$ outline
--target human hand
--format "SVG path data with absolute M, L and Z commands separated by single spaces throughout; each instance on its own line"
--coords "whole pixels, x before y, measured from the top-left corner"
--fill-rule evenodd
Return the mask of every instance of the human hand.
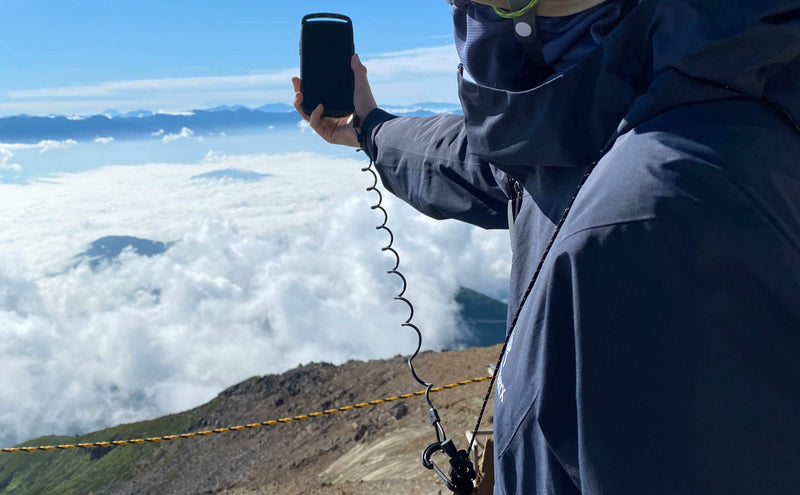
M 324 106 L 320 103 L 309 116 L 300 108 L 304 97 L 300 91 L 301 80 L 293 76 L 292 81 L 295 93 L 294 106 L 299 115 L 310 124 L 313 130 L 329 143 L 355 147 L 359 146 L 358 139 L 352 125 L 353 116 L 335 118 L 331 117 L 323 117 Z M 360 61 L 358 55 L 352 55 L 351 65 L 354 75 L 354 104 L 355 114 L 361 122 L 377 105 L 372 94 L 367 78 L 367 70 Z

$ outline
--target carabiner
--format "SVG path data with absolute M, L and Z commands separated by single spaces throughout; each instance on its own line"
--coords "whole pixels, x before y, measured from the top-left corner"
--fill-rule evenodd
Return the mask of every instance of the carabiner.
M 477 476 L 473 465 L 469 458 L 468 453 L 464 450 L 458 450 L 451 438 L 440 442 L 435 442 L 429 445 L 422 453 L 422 463 L 425 468 L 434 470 L 446 485 L 449 490 L 459 495 L 466 495 L 472 492 L 474 487 L 473 482 Z M 441 452 L 447 455 L 451 466 L 447 475 L 433 462 L 432 457 L 437 452 Z

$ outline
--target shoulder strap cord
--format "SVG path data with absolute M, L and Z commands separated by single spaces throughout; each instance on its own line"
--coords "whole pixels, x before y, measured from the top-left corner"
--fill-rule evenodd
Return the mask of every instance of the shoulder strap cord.
M 500 371 L 507 347 L 523 308 L 541 272 L 544 263 L 558 236 L 579 193 L 599 161 L 611 147 L 619 133 L 614 133 L 600 153 L 598 159 L 590 164 L 560 218 L 555 230 L 550 239 L 538 263 L 535 271 L 518 306 L 510 325 L 502 348 L 499 355 L 474 428 L 468 445 L 467 452 L 471 452 L 481 424 L 483 416 L 491 395 L 496 378 Z

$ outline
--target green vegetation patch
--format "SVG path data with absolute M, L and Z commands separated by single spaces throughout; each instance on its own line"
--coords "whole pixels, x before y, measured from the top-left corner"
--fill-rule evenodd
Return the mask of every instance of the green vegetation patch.
M 131 480 L 136 474 L 136 465 L 139 460 L 154 454 L 155 449 L 163 448 L 159 443 L 114 447 L 103 447 L 92 449 L 78 449 L 62 451 L 0 454 L 0 494 L 82 494 L 107 492 L 102 488 L 117 481 Z M 50 436 L 42 437 L 23 443 L 18 446 L 31 446 L 88 443 L 149 437 L 183 433 L 189 431 L 199 418 L 199 413 L 195 410 L 141 422 L 121 425 L 85 435 L 72 437 L 64 436 Z

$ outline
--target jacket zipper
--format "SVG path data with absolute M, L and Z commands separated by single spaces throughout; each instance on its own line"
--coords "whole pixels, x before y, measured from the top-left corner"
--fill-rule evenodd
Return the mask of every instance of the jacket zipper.
M 513 250 L 514 242 L 514 223 L 521 209 L 523 194 L 523 189 L 520 182 L 510 177 L 508 178 L 509 184 L 509 189 L 511 196 L 508 202 L 508 225 L 511 245 Z

